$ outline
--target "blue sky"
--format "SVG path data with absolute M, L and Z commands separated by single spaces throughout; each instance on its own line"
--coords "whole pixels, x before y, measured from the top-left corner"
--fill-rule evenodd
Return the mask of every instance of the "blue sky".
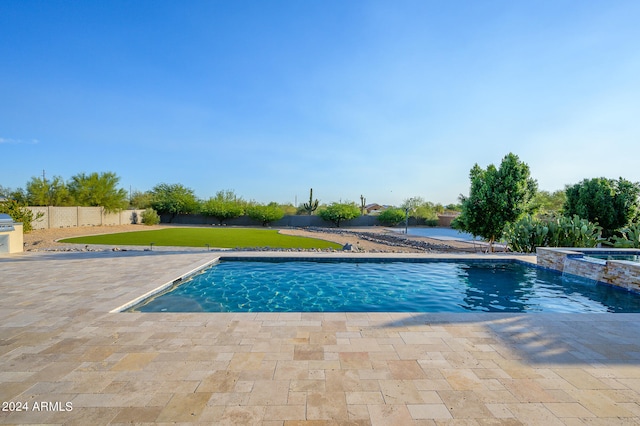
M 553 191 L 586 178 L 603 176 L 640 182 L 640 1 L 358 1 L 55 1 L 3 0 L 0 4 L 0 185 L 11 188 L 23 187 L 33 176 L 60 176 L 66 180 L 81 172 L 116 172 L 123 188 L 144 191 L 160 183 L 182 183 L 203 199 L 229 188 L 246 199 L 283 202 L 307 201 L 310 186 L 321 202 L 358 201 L 361 194 L 370 202 L 397 204 L 412 196 L 447 204 L 468 193 L 471 166 L 497 164 L 511 151 L 528 164 L 541 189 Z

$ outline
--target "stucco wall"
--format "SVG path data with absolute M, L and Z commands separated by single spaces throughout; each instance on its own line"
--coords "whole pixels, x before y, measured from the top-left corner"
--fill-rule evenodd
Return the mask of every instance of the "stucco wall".
M 90 226 L 109 226 L 135 223 L 133 215 L 137 215 L 137 222 L 139 223 L 143 210 L 125 210 L 118 212 L 110 213 L 102 212 L 102 207 L 26 207 L 31 210 L 35 218 L 38 213 L 44 214 L 41 218 L 32 222 L 33 229 L 63 228 L 67 227 Z
M 0 232 L 0 255 L 14 253 L 19 253 L 23 252 L 24 245 L 23 240 L 23 225 L 20 223 L 13 223 L 14 231 Z

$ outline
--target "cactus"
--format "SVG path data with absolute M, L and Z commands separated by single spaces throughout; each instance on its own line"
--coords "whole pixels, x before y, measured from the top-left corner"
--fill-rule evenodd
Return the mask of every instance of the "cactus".
M 519 252 L 534 252 L 538 246 L 565 247 L 595 247 L 598 243 L 604 241 L 600 237 L 602 228 L 597 225 L 575 216 L 573 218 L 565 217 L 552 218 L 544 220 L 532 218 L 529 214 L 514 223 L 510 223 L 505 227 L 504 236 L 512 250 Z
M 617 248 L 640 248 L 640 223 L 634 223 L 636 224 L 631 224 L 621 230 L 620 231 L 621 236 L 616 235 L 612 236 L 607 244 L 613 246 Z
M 314 189 L 310 188 L 310 194 L 309 203 L 304 203 L 303 206 L 304 210 L 310 215 L 312 215 L 314 211 L 318 208 L 319 202 L 316 198 L 315 202 L 313 199 L 313 190 Z

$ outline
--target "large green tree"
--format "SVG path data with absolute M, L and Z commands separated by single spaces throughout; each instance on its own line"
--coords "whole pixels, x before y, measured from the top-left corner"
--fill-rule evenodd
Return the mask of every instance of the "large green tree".
M 153 200 L 153 195 L 151 191 L 147 191 L 143 192 L 134 190 L 130 197 L 130 207 L 137 209 L 145 209 L 150 208 Z
M 320 210 L 318 214 L 322 219 L 335 223 L 336 227 L 340 227 L 340 224 L 344 221 L 350 220 L 360 216 L 360 208 L 354 203 L 335 203 L 335 202 Z
M 94 172 L 89 174 L 84 173 L 80 173 L 72 177 L 67 186 L 70 194 L 77 204 L 81 206 L 98 206 L 103 207 L 105 211 L 109 212 L 121 210 L 128 206 L 128 195 L 126 190 L 117 187 L 120 179 L 114 172 L 106 172 L 100 173 Z
M 50 181 L 44 178 L 34 177 L 26 184 L 26 193 L 27 203 L 32 206 L 66 206 L 73 205 L 74 201 L 68 188 L 61 176 L 55 176 Z
M 514 222 L 529 211 L 531 202 L 537 190 L 537 182 L 530 177 L 530 171 L 527 164 L 520 161 L 517 155 L 510 153 L 503 158 L 498 169 L 492 164 L 485 169 L 475 164 L 470 173 L 471 186 L 468 198 L 461 195 L 462 212 L 455 222 L 457 228 L 489 240 L 491 250 L 494 241 L 500 238 L 507 223 Z
M 180 184 L 170 184 L 162 183 L 155 186 L 151 191 L 152 196 L 151 207 L 160 214 L 171 214 L 170 221 L 174 219 L 176 215 L 193 213 L 199 209 L 199 203 L 193 190 Z
M 564 214 L 568 216 L 576 215 L 591 222 L 597 222 L 603 229 L 603 237 L 607 238 L 612 236 L 617 230 L 629 224 L 636 219 L 640 211 L 640 184 L 631 182 L 621 177 L 617 180 L 602 178 L 587 179 L 566 188 L 566 201 L 564 205 Z
M 215 196 L 202 203 L 201 209 L 201 213 L 206 216 L 210 216 L 216 218 L 221 225 L 226 220 L 241 216 L 245 211 L 245 202 L 235 194 L 235 192 L 231 190 L 223 190 L 217 192 Z
M 444 206 L 427 201 L 426 201 L 421 197 L 416 196 L 404 200 L 400 208 L 408 212 L 408 216 L 414 218 L 416 222 L 420 219 L 429 220 L 433 220 L 437 219 L 437 214 L 445 212 Z
M 542 190 L 537 192 L 532 202 L 532 205 L 538 216 L 543 217 L 554 217 L 560 215 L 563 209 L 563 206 L 566 200 L 566 195 L 564 190 L 559 190 L 552 192 Z
M 425 200 L 421 197 L 415 196 L 417 197 L 412 197 L 404 200 L 400 208 L 407 213 L 408 217 L 412 217 L 418 220 L 418 209 L 425 204 Z

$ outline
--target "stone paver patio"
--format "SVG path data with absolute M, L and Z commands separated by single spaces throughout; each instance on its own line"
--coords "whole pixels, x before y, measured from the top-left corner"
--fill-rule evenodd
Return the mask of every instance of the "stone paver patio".
M 247 313 L 239 314 L 111 313 L 115 308 L 215 258 L 214 252 L 126 252 L 90 253 L 33 253 L 0 257 L 0 402 L 0 424 L 160 424 L 167 423 L 295 425 L 437 425 L 441 424 L 482 425 L 636 425 L 640 424 L 640 314 L 531 314 Z

